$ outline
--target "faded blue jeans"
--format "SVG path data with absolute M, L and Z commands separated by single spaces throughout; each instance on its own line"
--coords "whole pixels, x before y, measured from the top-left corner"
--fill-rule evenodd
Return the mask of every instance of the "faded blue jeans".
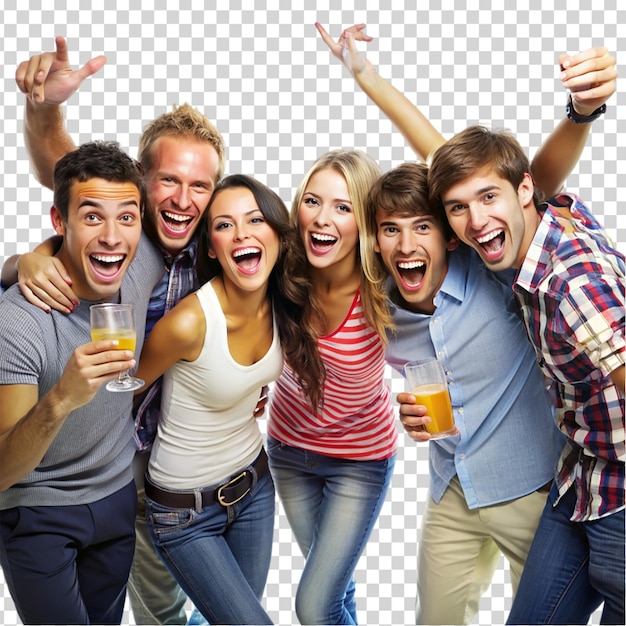
M 275 481 L 277 490 L 296 540 L 306 560 L 296 597 L 296 614 L 301 624 L 357 624 L 354 571 L 378 518 L 392 477 L 395 457 L 379 461 L 357 461 L 335 458 L 292 447 L 269 437 L 267 445 L 271 471 Z
M 158 504 L 146 497 L 147 523 L 157 550 L 174 577 L 203 616 L 212 624 L 272 624 L 271 619 L 262 607 L 261 600 L 265 586 L 271 558 L 275 509 L 275 491 L 271 476 L 268 471 L 244 498 L 235 504 L 225 507 L 218 503 L 204 507 L 199 513 L 194 509 L 175 509 Z
M 555 508 L 552 503 L 558 490 L 554 485 L 538 526 L 507 623 L 512 624 L 587 624 L 591 614 L 604 602 L 601 624 L 624 624 L 625 547 L 624 510 L 600 519 L 584 522 L 573 522 L 569 519 L 573 511 L 575 502 L 575 489 L 571 487 Z

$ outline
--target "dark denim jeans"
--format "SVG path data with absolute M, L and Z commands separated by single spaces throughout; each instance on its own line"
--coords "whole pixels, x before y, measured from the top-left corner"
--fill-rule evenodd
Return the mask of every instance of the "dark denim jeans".
M 555 508 L 552 504 L 557 491 L 554 485 L 536 532 L 507 624 L 587 624 L 591 614 L 604 602 L 601 624 L 624 624 L 625 557 L 625 521 L 624 510 L 600 519 L 584 522 L 573 522 L 569 519 L 573 511 L 575 502 L 575 491 L 572 487 Z

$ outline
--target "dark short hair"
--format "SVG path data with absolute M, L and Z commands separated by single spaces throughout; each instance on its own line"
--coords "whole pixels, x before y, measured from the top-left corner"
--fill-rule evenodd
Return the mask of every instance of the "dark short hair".
M 56 164 L 54 172 L 54 203 L 63 219 L 67 221 L 69 208 L 70 190 L 74 181 L 83 182 L 93 178 L 100 178 L 111 182 L 122 183 L 133 183 L 138 189 L 141 196 L 141 207 L 142 211 L 145 204 L 145 192 L 141 168 L 137 162 L 121 150 L 117 142 L 94 141 L 84 144 L 63 156 Z
M 499 177 L 510 182 L 514 189 L 518 188 L 527 173 L 531 175 L 530 163 L 520 144 L 510 132 L 503 129 L 491 129 L 477 125 L 463 130 L 437 149 L 432 158 L 428 178 L 429 193 L 431 200 L 440 204 L 442 195 L 454 185 L 468 178 L 484 167 L 491 167 Z M 541 193 L 536 186 L 533 199 L 536 207 L 541 200 Z
M 367 227 L 375 237 L 377 233 L 376 213 L 380 211 L 388 215 L 417 216 L 432 216 L 441 228 L 447 241 L 452 237 L 453 233 L 445 216 L 431 200 L 429 196 L 428 179 L 428 167 L 422 163 L 404 163 L 385 173 L 376 182 L 371 189 L 368 197 L 367 216 Z

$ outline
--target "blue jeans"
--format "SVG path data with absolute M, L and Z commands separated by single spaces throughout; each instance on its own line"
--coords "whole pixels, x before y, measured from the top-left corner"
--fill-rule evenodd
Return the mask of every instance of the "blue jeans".
M 296 597 L 296 613 L 301 624 L 357 624 L 354 571 L 380 513 L 392 476 L 396 456 L 380 461 L 354 461 L 326 456 L 289 446 L 268 436 L 268 450 L 271 471 L 293 533 L 306 560 Z
M 21 620 L 25 624 L 119 624 L 123 615 L 127 582 L 134 551 L 135 537 L 134 522 L 137 503 L 135 484 L 131 483 L 109 496 L 89 504 L 58 506 L 22 506 L 0 511 L 0 560 L 10 592 Z
M 584 522 L 573 522 L 569 519 L 573 511 L 576 497 L 574 487 L 567 492 L 556 507 L 552 505 L 558 489 L 553 486 L 533 541 L 507 624 L 587 624 L 591 614 L 604 601 L 601 624 L 624 624 L 625 547 L 624 510 L 600 519 Z
M 211 624 L 272 624 L 271 620 L 260 603 L 265 586 L 271 558 L 275 508 L 275 492 L 271 475 L 268 471 L 242 500 L 226 507 L 218 503 L 205 507 L 199 512 L 194 509 L 176 509 L 158 504 L 146 496 L 147 522 L 156 548 L 172 574 L 196 607 Z

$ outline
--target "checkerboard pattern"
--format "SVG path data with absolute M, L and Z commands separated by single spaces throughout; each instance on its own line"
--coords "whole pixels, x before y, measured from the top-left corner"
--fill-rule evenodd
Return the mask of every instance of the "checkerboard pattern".
M 20 61 L 54 47 L 54 35 L 67 36 L 72 65 L 83 64 L 96 54 L 107 54 L 108 64 L 72 97 L 65 108 L 68 127 L 77 144 L 93 138 L 116 140 L 135 157 L 142 125 L 177 104 L 189 102 L 216 122 L 228 144 L 228 173 L 250 173 L 276 190 L 289 206 L 293 191 L 310 163 L 321 153 L 336 147 L 365 149 L 385 170 L 416 158 L 397 131 L 357 87 L 321 41 L 313 25 L 318 20 L 337 38 L 342 27 L 364 21 L 375 40 L 366 47 L 369 60 L 420 108 L 448 138 L 473 122 L 511 129 L 532 156 L 563 113 L 566 97 L 558 80 L 557 55 L 604 44 L 619 60 L 626 54 L 626 38 L 616 25 L 626 23 L 626 9 L 619 10 L 617 0 L 525 0 L 516 4 L 482 0 L 405 1 L 348 0 L 339 4 L 330 0 L 296 3 L 280 0 L 214 2 L 130 0 L 122 8 L 84 10 L 76 0 L 5 0 L 0 28 L 2 85 L 0 100 L 3 148 L 0 154 L 0 261 L 29 249 L 52 233 L 48 216 L 52 193 L 38 185 L 30 171 L 22 134 L 23 98 L 15 86 L 14 71 Z M 414 624 L 417 542 L 428 486 L 427 448 L 402 436 L 394 479 L 377 527 L 356 572 L 360 622 L 370 624 Z M 566 184 L 590 204 L 621 249 L 626 241 L 626 220 L 618 218 L 618 191 L 626 181 L 626 91 L 620 82 L 603 118 L 596 121 L 579 165 Z M 292 602 L 303 563 L 281 508 L 276 521 L 274 555 L 266 592 L 266 607 L 277 624 L 297 624 Z M 508 569 L 503 559 L 475 623 L 503 624 L 510 605 L 511 589 Z M 20 623 L 0 572 L 0 624 Z M 393 395 L 404 388 L 402 378 L 387 372 Z M 123 623 L 132 624 L 132 613 L 126 612 Z

